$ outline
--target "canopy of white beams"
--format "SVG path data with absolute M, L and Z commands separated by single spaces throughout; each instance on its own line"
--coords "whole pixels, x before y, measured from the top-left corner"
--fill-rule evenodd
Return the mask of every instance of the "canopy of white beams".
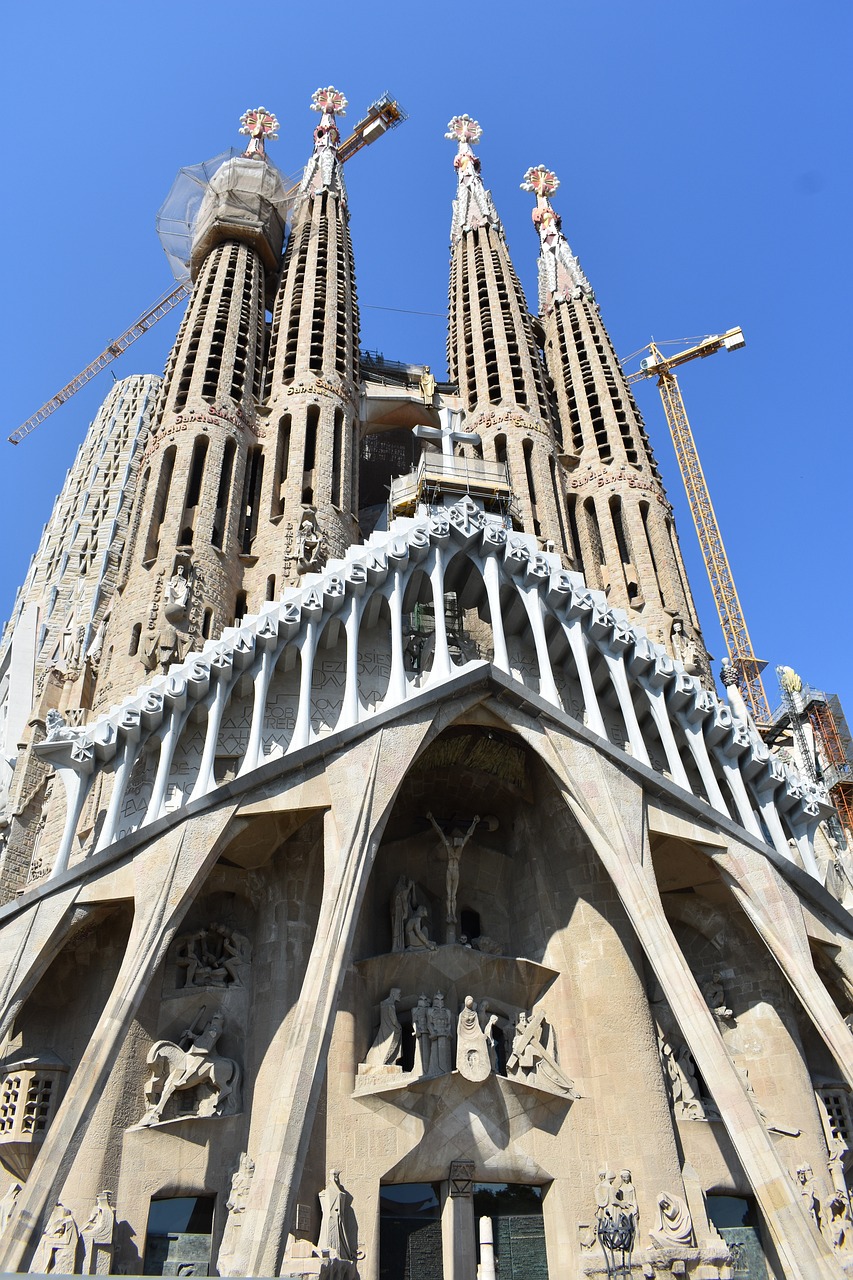
M 51 875 L 63 872 L 75 847 L 95 852 L 185 804 L 215 794 L 224 774 L 243 776 L 320 738 L 405 705 L 411 697 L 447 682 L 464 669 L 491 663 L 511 678 L 768 843 L 791 861 L 793 840 L 803 866 L 817 878 L 812 839 L 819 822 L 830 810 L 825 791 L 797 775 L 765 747 L 747 716 L 717 698 L 576 574 L 562 569 L 558 557 L 542 552 L 533 537 L 508 531 L 466 497 L 454 504 L 393 522 L 390 531 L 377 534 L 273 603 L 140 689 L 136 695 L 82 729 L 58 728 L 36 749 L 64 781 L 67 805 L 65 825 Z M 446 623 L 449 594 L 463 623 L 456 631 Z M 78 826 L 96 835 L 75 843 Z

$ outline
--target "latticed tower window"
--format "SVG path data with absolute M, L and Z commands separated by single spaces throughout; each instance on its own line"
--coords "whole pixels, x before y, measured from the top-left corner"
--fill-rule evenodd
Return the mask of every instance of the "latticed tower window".
M 848 1091 L 840 1088 L 834 1089 L 821 1088 L 817 1092 L 823 1107 L 825 1125 L 829 1132 L 830 1137 L 842 1139 L 848 1147 L 853 1146 L 851 1139 L 853 1132 L 853 1117 L 851 1117 L 851 1099 Z
M 29 1083 L 21 1128 L 23 1133 L 42 1133 L 46 1130 L 51 1114 L 56 1082 L 55 1076 L 33 1076 Z
M 0 1092 L 0 1133 L 10 1132 L 14 1126 L 17 1114 L 20 1097 L 21 1079 L 19 1075 L 9 1075 L 3 1082 Z

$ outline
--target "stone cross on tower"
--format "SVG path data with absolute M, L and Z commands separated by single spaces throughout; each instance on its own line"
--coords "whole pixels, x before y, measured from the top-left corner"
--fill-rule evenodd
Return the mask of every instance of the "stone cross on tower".
M 240 119 L 241 126 L 239 132 L 250 136 L 250 141 L 243 155 L 247 157 L 265 158 L 265 140 L 277 140 L 279 123 L 275 115 L 262 106 L 255 109 L 248 109 Z
M 416 437 L 434 442 L 440 442 L 442 455 L 451 459 L 454 455 L 454 444 L 459 443 L 466 443 L 478 446 L 481 442 L 481 437 L 476 433 L 456 428 L 455 421 L 462 417 L 460 411 L 448 408 L 443 408 L 438 412 L 442 427 L 436 428 L 425 424 L 421 424 L 413 428 L 413 433 Z

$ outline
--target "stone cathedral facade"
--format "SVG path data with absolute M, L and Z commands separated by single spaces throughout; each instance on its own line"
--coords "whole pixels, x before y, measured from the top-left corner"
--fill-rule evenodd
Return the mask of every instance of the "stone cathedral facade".
M 554 173 L 539 165 L 524 176 L 540 251 L 538 312 L 528 309 L 477 153 L 478 123 L 455 116 L 447 378 L 360 351 L 355 266 L 337 124 L 346 102 L 332 87 L 316 92 L 314 148 L 294 198 L 265 154 L 277 122 L 261 108 L 243 117 L 250 145 L 215 171 L 197 215 L 192 246 L 193 293 L 162 380 L 128 378 L 111 393 L 66 484 L 0 647 L 3 812 L 0 840 L 0 1270 L 48 1273 L 280 1276 L 373 1280 L 573 1280 L 580 1277 L 833 1278 L 853 1271 L 853 1224 L 846 1178 L 853 1136 L 853 919 L 826 887 L 828 797 L 766 749 L 729 672 L 717 697 L 661 476 L 590 285 L 561 228 Z

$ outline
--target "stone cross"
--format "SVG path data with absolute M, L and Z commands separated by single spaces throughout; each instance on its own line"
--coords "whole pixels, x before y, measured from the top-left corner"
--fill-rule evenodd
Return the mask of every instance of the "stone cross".
M 434 442 L 440 441 L 442 456 L 452 458 L 454 455 L 454 444 L 459 443 L 467 443 L 475 446 L 481 444 L 481 438 L 478 434 L 456 428 L 454 424 L 456 418 L 461 416 L 457 410 L 443 408 L 438 412 L 442 427 L 438 428 L 423 424 L 418 425 L 413 429 L 413 433 L 416 437 Z

